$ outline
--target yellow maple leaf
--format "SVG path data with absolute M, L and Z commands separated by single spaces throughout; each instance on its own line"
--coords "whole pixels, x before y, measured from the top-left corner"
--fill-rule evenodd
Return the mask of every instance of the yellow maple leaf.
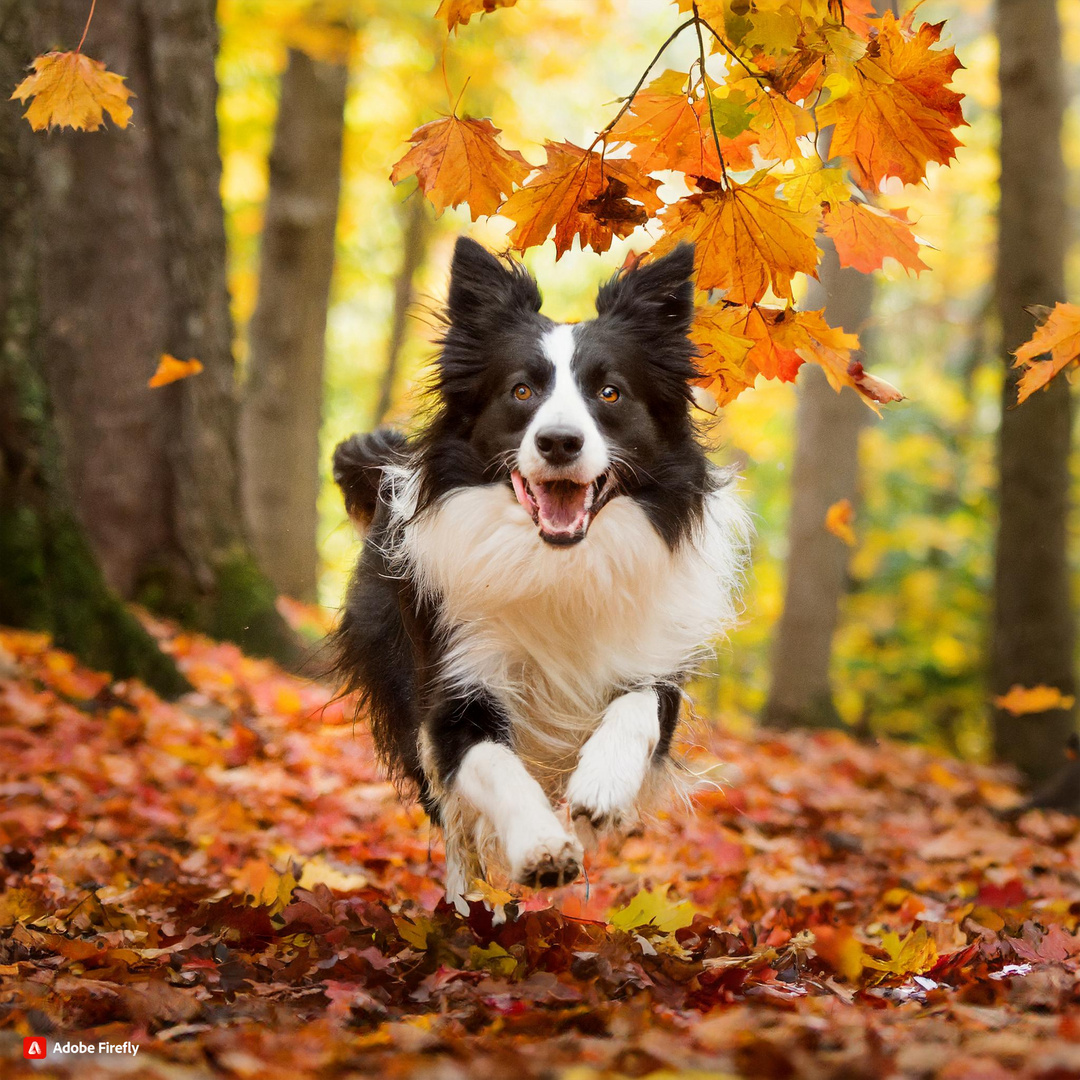
M 924 926 L 920 926 L 901 939 L 896 932 L 887 932 L 882 939 L 882 947 L 888 955 L 888 960 L 883 960 L 868 956 L 863 957 L 865 966 L 888 974 L 901 975 L 916 975 L 926 971 L 933 967 L 938 957 L 937 947 Z
M 1043 685 L 1027 688 L 1017 684 L 1010 689 L 1007 694 L 995 697 L 992 701 L 996 707 L 1014 716 L 1031 715 L 1058 709 L 1071 709 L 1075 702 L 1075 696 L 1063 694 L 1059 688 Z
M 845 498 L 832 503 L 827 509 L 824 522 L 826 530 L 843 541 L 847 545 L 853 547 L 857 545 L 856 537 L 852 527 L 852 523 L 854 519 L 854 509 L 849 499 Z
M 507 8 L 515 5 L 518 0 L 441 0 L 434 17 L 446 20 L 448 30 L 454 30 L 458 25 L 467 25 L 473 15 L 482 14 L 489 14 L 499 8 Z
M 95 131 L 103 126 L 105 112 L 121 128 L 127 128 L 133 111 L 127 102 L 133 93 L 124 85 L 124 77 L 107 70 L 105 65 L 78 52 L 50 52 L 33 60 L 34 71 L 17 86 L 10 99 L 25 103 L 29 97 L 34 99 L 24 115 L 36 132 L 55 126 L 68 127 L 78 130 Z
M 414 147 L 392 167 L 391 180 L 395 184 L 415 174 L 420 187 L 440 215 L 446 207 L 468 202 L 472 219 L 495 213 L 507 195 L 529 175 L 533 168 L 519 152 L 505 149 L 496 140 L 501 131 L 486 119 L 461 119 L 451 116 L 422 125 L 409 137 Z
M 1035 391 L 1044 387 L 1063 370 L 1080 359 L 1080 306 L 1059 302 L 1051 311 L 1035 307 L 1026 309 L 1041 319 L 1041 323 L 1030 340 L 1015 351 L 1014 367 L 1025 367 L 1018 388 L 1018 404 L 1023 402 Z M 1050 354 L 1050 360 L 1037 360 L 1043 354 Z
M 162 355 L 156 372 L 149 380 L 147 385 L 151 388 L 157 388 L 168 384 L 197 374 L 203 371 L 203 364 L 197 359 L 182 361 L 166 353 Z
M 290 872 L 280 873 L 266 862 L 258 859 L 251 859 L 241 867 L 231 872 L 233 883 L 233 890 L 252 902 L 254 907 L 267 907 L 271 915 L 279 913 L 288 904 L 293 890 L 298 883 Z
M 653 250 L 656 256 L 669 252 L 681 239 L 693 242 L 696 248 L 697 285 L 700 290 L 724 289 L 728 300 L 744 304 L 756 304 L 770 287 L 777 296 L 791 300 L 791 280 L 798 271 L 814 275 L 819 252 L 814 239 L 818 218 L 815 212 L 801 212 L 775 195 L 778 179 L 766 178 L 755 184 L 731 184 L 730 188 L 697 193 L 672 204 L 660 215 L 666 232 Z
M 697 911 L 690 901 L 675 901 L 666 897 L 671 884 L 665 884 L 653 890 L 641 889 L 625 906 L 608 912 L 608 922 L 617 929 L 628 931 L 643 927 L 654 927 L 662 933 L 670 933 L 690 925 Z
M 748 358 L 755 343 L 739 330 L 745 318 L 745 309 L 720 305 L 707 305 L 697 308 L 689 336 L 697 347 L 702 378 L 699 389 L 707 390 L 713 400 L 702 402 L 695 394 L 695 399 L 706 412 L 714 412 L 731 401 L 754 383 L 758 370 Z

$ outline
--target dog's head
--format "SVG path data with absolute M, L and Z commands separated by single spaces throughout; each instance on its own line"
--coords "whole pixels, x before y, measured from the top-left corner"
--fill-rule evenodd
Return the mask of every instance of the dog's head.
M 598 291 L 596 318 L 580 324 L 557 324 L 540 314 L 541 297 L 535 281 L 521 265 L 497 258 L 473 241 L 463 237 L 456 245 L 451 271 L 447 329 L 440 358 L 438 384 L 445 412 L 483 463 L 487 480 L 507 479 L 545 541 L 556 546 L 580 543 L 602 506 L 620 494 L 635 494 L 655 483 L 672 448 L 691 440 L 689 381 L 695 376 L 694 349 L 687 335 L 693 315 L 693 246 L 686 244 L 645 265 L 619 273 Z

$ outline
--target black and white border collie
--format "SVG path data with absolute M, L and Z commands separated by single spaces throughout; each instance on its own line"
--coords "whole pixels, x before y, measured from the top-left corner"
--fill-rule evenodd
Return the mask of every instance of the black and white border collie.
M 747 516 L 726 475 L 709 464 L 689 418 L 695 351 L 687 336 L 693 313 L 693 249 L 688 245 L 612 279 L 599 290 L 595 320 L 559 325 L 541 314 L 538 286 L 524 268 L 462 237 L 455 247 L 431 420 L 413 440 L 385 429 L 351 438 L 337 447 L 333 467 L 349 513 L 367 535 L 336 635 L 336 663 L 346 685 L 363 693 L 379 756 L 395 780 L 414 790 L 445 836 L 447 896 L 456 903 L 495 860 L 519 883 L 548 888 L 573 882 L 583 868 L 583 846 L 604 829 L 625 827 L 675 780 L 678 770 L 669 753 L 680 710 L 683 683 L 714 639 L 732 625 L 749 530 Z

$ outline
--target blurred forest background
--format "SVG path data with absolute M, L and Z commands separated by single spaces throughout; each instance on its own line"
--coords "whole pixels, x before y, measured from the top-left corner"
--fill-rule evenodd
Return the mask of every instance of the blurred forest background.
M 395 187 L 387 179 L 415 127 L 448 112 L 460 95 L 463 114 L 493 117 L 509 145 L 538 161 L 545 138 L 585 144 L 629 91 L 678 16 L 663 0 L 551 0 L 521 3 L 448 34 L 432 0 L 316 2 L 309 0 L 220 0 L 217 58 L 187 25 L 213 8 L 176 2 L 102 5 L 91 31 L 94 54 L 128 75 L 137 94 L 135 132 L 107 134 L 74 147 L 69 132 L 46 141 L 43 202 L 55 211 L 43 245 L 72 266 L 92 243 L 112 249 L 114 265 L 125 266 L 138 215 L 138 169 L 152 175 L 175 154 L 175 217 L 154 217 L 168 268 L 152 288 L 173 329 L 160 333 L 123 305 L 147 278 L 140 266 L 87 283 L 74 271 L 40 298 L 52 344 L 78 341 L 80 321 L 112 320 L 114 339 L 102 346 L 152 370 L 159 347 L 204 361 L 208 370 L 138 423 L 155 424 L 162 462 L 136 461 L 71 481 L 78 515 L 114 589 L 160 611 L 251 645 L 251 626 L 263 625 L 262 652 L 299 655 L 265 599 L 277 591 L 308 605 L 312 634 L 332 622 L 358 547 L 329 474 L 330 450 L 342 438 L 383 421 L 410 424 L 420 401 L 452 244 L 465 231 L 495 250 L 506 248 L 510 222 L 495 216 L 473 224 L 465 207 L 437 216 L 409 179 Z M 990 699 L 998 687 L 990 661 L 999 430 L 1004 370 L 995 288 L 999 197 L 999 51 L 992 0 L 924 0 L 918 19 L 947 22 L 943 39 L 964 62 L 952 85 L 965 95 L 963 143 L 951 168 L 930 165 L 925 184 L 905 191 L 928 270 L 915 277 L 891 262 L 871 276 L 831 271 L 798 305 L 822 308 L 862 336 L 867 366 L 906 393 L 878 420 L 849 389 L 837 396 L 804 367 L 797 385 L 761 381 L 706 424 L 720 461 L 737 463 L 758 530 L 743 622 L 696 693 L 701 714 L 739 733 L 759 722 L 837 724 L 859 733 L 917 740 L 975 760 L 993 756 Z M 163 57 L 173 70 L 215 64 L 231 313 L 211 310 L 213 230 L 201 228 L 190 192 L 217 177 L 183 95 L 213 92 L 212 80 L 171 87 L 159 81 Z M 525 254 L 552 318 L 588 318 L 598 284 L 656 239 L 641 229 L 600 256 L 576 248 L 557 261 L 551 243 Z M 109 421 L 92 415 L 98 401 L 116 421 L 123 389 L 89 369 L 51 380 L 64 447 L 108 444 Z M 1068 211 L 1057 232 L 1074 236 L 1080 208 L 1080 4 L 1059 3 Z M 0 74 L 11 84 L 30 55 L 11 28 L 35 8 L 34 47 L 74 46 L 87 5 L 59 0 L 37 5 L 8 1 Z M 144 508 L 198 487 L 214 493 L 233 531 L 174 512 L 167 527 L 178 555 L 148 561 L 130 537 L 159 553 L 166 548 Z M 118 214 L 105 195 L 98 210 L 109 231 L 64 215 L 73 184 L 93 170 L 111 175 L 129 196 Z M 236 451 L 210 454 L 195 418 L 237 409 Z M 825 510 L 842 497 L 854 502 L 853 546 L 825 530 Z M 1022 765 L 1036 778 L 1054 773 L 1061 761 L 1045 742 Z M 1066 295 L 1080 294 L 1080 244 L 1068 247 Z M 690 40 L 677 42 L 664 66 L 685 70 L 694 52 Z M 1068 517 L 1073 582 L 1080 555 L 1080 519 Z M 796 465 L 797 417 L 810 447 Z M 0 125 L 0 140 L 33 137 Z M 141 40 L 129 31 L 138 8 Z M 85 431 L 63 419 L 83 415 Z M 221 596 L 207 604 L 208 580 Z

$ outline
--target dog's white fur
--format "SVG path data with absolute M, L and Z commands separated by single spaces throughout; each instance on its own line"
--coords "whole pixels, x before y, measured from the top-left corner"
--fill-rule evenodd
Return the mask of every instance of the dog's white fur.
M 551 810 L 551 802 L 567 797 L 583 810 L 622 818 L 631 814 L 650 769 L 651 753 L 659 736 L 655 683 L 695 668 L 714 640 L 733 625 L 750 530 L 748 513 L 729 484 L 708 496 L 703 520 L 690 539 L 672 552 L 634 499 L 616 496 L 599 514 L 584 541 L 570 548 L 555 548 L 541 540 L 533 522 L 506 484 L 460 488 L 417 515 L 418 476 L 406 468 L 388 469 L 397 544 L 390 561 L 437 604 L 448 645 L 441 670 L 449 692 L 468 694 L 482 689 L 496 696 L 512 718 L 513 753 L 489 743 L 470 750 L 450 792 L 443 792 L 449 895 L 457 899 L 477 870 L 465 854 L 464 836 L 473 833 L 476 850 L 499 853 L 512 871 L 521 869 L 533 852 L 557 847 L 567 859 L 581 850 Z

